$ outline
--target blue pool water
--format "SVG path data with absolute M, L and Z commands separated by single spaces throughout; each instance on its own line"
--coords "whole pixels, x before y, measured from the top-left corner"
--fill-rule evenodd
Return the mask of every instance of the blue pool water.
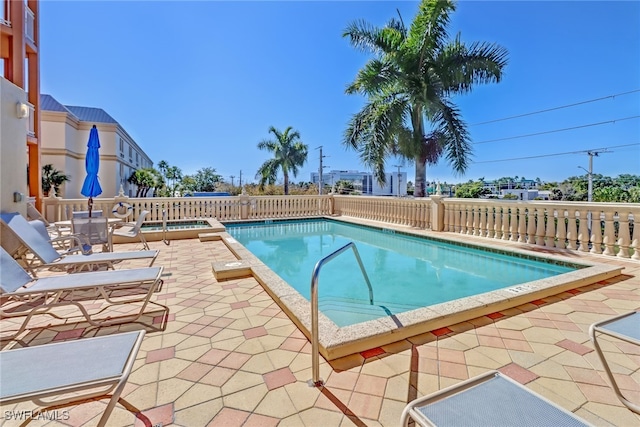
M 313 269 L 318 261 L 351 241 L 356 244 L 373 287 L 374 305 L 369 304 L 368 288 L 352 251 L 345 252 L 323 266 L 319 278 L 319 309 L 341 327 L 372 319 L 549 277 L 575 270 L 570 267 L 510 256 L 408 235 L 330 220 L 305 220 L 246 224 L 227 224 L 227 232 L 243 245 L 306 298 L 310 299 L 310 286 Z

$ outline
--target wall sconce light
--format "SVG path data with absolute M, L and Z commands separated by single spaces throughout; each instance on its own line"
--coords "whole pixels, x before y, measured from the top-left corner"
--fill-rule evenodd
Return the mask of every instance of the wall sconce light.
M 16 105 L 16 117 L 20 119 L 29 117 L 29 107 L 26 103 L 18 102 Z

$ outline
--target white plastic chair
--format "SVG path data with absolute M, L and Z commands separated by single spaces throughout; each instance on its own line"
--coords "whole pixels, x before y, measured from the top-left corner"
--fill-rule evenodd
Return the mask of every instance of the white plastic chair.
M 116 225 L 116 228 L 112 232 L 112 236 L 114 235 L 123 237 L 132 238 L 139 237 L 143 245 L 144 250 L 149 250 L 148 244 L 141 230 L 141 228 L 145 218 L 150 212 L 144 209 L 140 214 L 136 222 L 128 222 L 121 225 Z

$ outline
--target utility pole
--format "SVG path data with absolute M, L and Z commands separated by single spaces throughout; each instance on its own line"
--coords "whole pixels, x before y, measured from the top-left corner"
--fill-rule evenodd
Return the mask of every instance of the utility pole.
M 235 176 L 234 175 L 230 175 L 232 188 L 234 187 L 234 180 Z
M 589 168 L 588 170 L 580 166 L 579 167 L 587 172 L 588 180 L 588 202 L 592 202 L 593 194 L 593 156 L 598 157 L 602 153 L 607 153 L 610 151 L 605 150 L 601 151 L 587 151 L 587 155 L 589 156 Z
M 319 163 L 319 184 L 318 182 L 319 190 L 319 195 L 323 195 L 323 158 L 328 156 L 323 156 L 323 147 L 322 145 L 318 147 L 315 149 L 319 149 L 319 158 L 320 156 Z

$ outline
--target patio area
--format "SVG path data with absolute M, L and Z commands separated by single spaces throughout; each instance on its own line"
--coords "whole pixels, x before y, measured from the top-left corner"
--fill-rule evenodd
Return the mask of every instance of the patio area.
M 507 241 L 491 242 L 502 246 L 557 254 L 562 257 L 581 258 L 624 266 L 623 276 L 464 322 L 327 363 L 321 358 L 321 377 L 326 381 L 325 388 L 311 388 L 306 382 L 311 379 L 311 344 L 253 277 L 217 282 L 212 273 L 211 262 L 237 260 L 222 241 L 203 242 L 194 239 L 170 241 L 170 245 L 150 241 L 151 249 L 161 250 L 155 266 L 164 266 L 164 287 L 152 298 L 170 307 L 166 325 L 162 325 L 162 313 L 149 310 L 140 322 L 97 329 L 83 322 L 63 321 L 46 316 L 35 317 L 19 340 L 2 342 L 2 350 L 145 328 L 147 333 L 127 385 L 107 425 L 114 426 L 399 426 L 400 413 L 408 401 L 494 368 L 597 426 L 640 426 L 640 417 L 622 406 L 607 383 L 602 368 L 588 336 L 589 325 L 604 318 L 640 308 L 640 261 L 537 247 Z M 620 387 L 640 402 L 640 348 L 622 343 L 607 343 L 604 349 L 614 364 Z M 97 401 L 67 408 L 56 421 L 34 420 L 29 425 L 95 426 L 106 403 Z M 34 405 L 25 403 L 13 406 L 0 406 L 0 425 L 20 425 L 18 421 L 8 418 L 7 411 L 34 410 Z M 3 333 L 15 327 L 16 320 L 4 319 L 0 324 Z M 141 244 L 117 244 L 115 250 L 138 250 Z M 465 235 L 463 239 L 481 244 L 487 240 Z M 144 265 L 130 262 L 117 265 L 119 269 Z M 440 237 L 456 237 L 453 233 L 439 233 Z M 90 306 L 98 310 L 100 301 Z

